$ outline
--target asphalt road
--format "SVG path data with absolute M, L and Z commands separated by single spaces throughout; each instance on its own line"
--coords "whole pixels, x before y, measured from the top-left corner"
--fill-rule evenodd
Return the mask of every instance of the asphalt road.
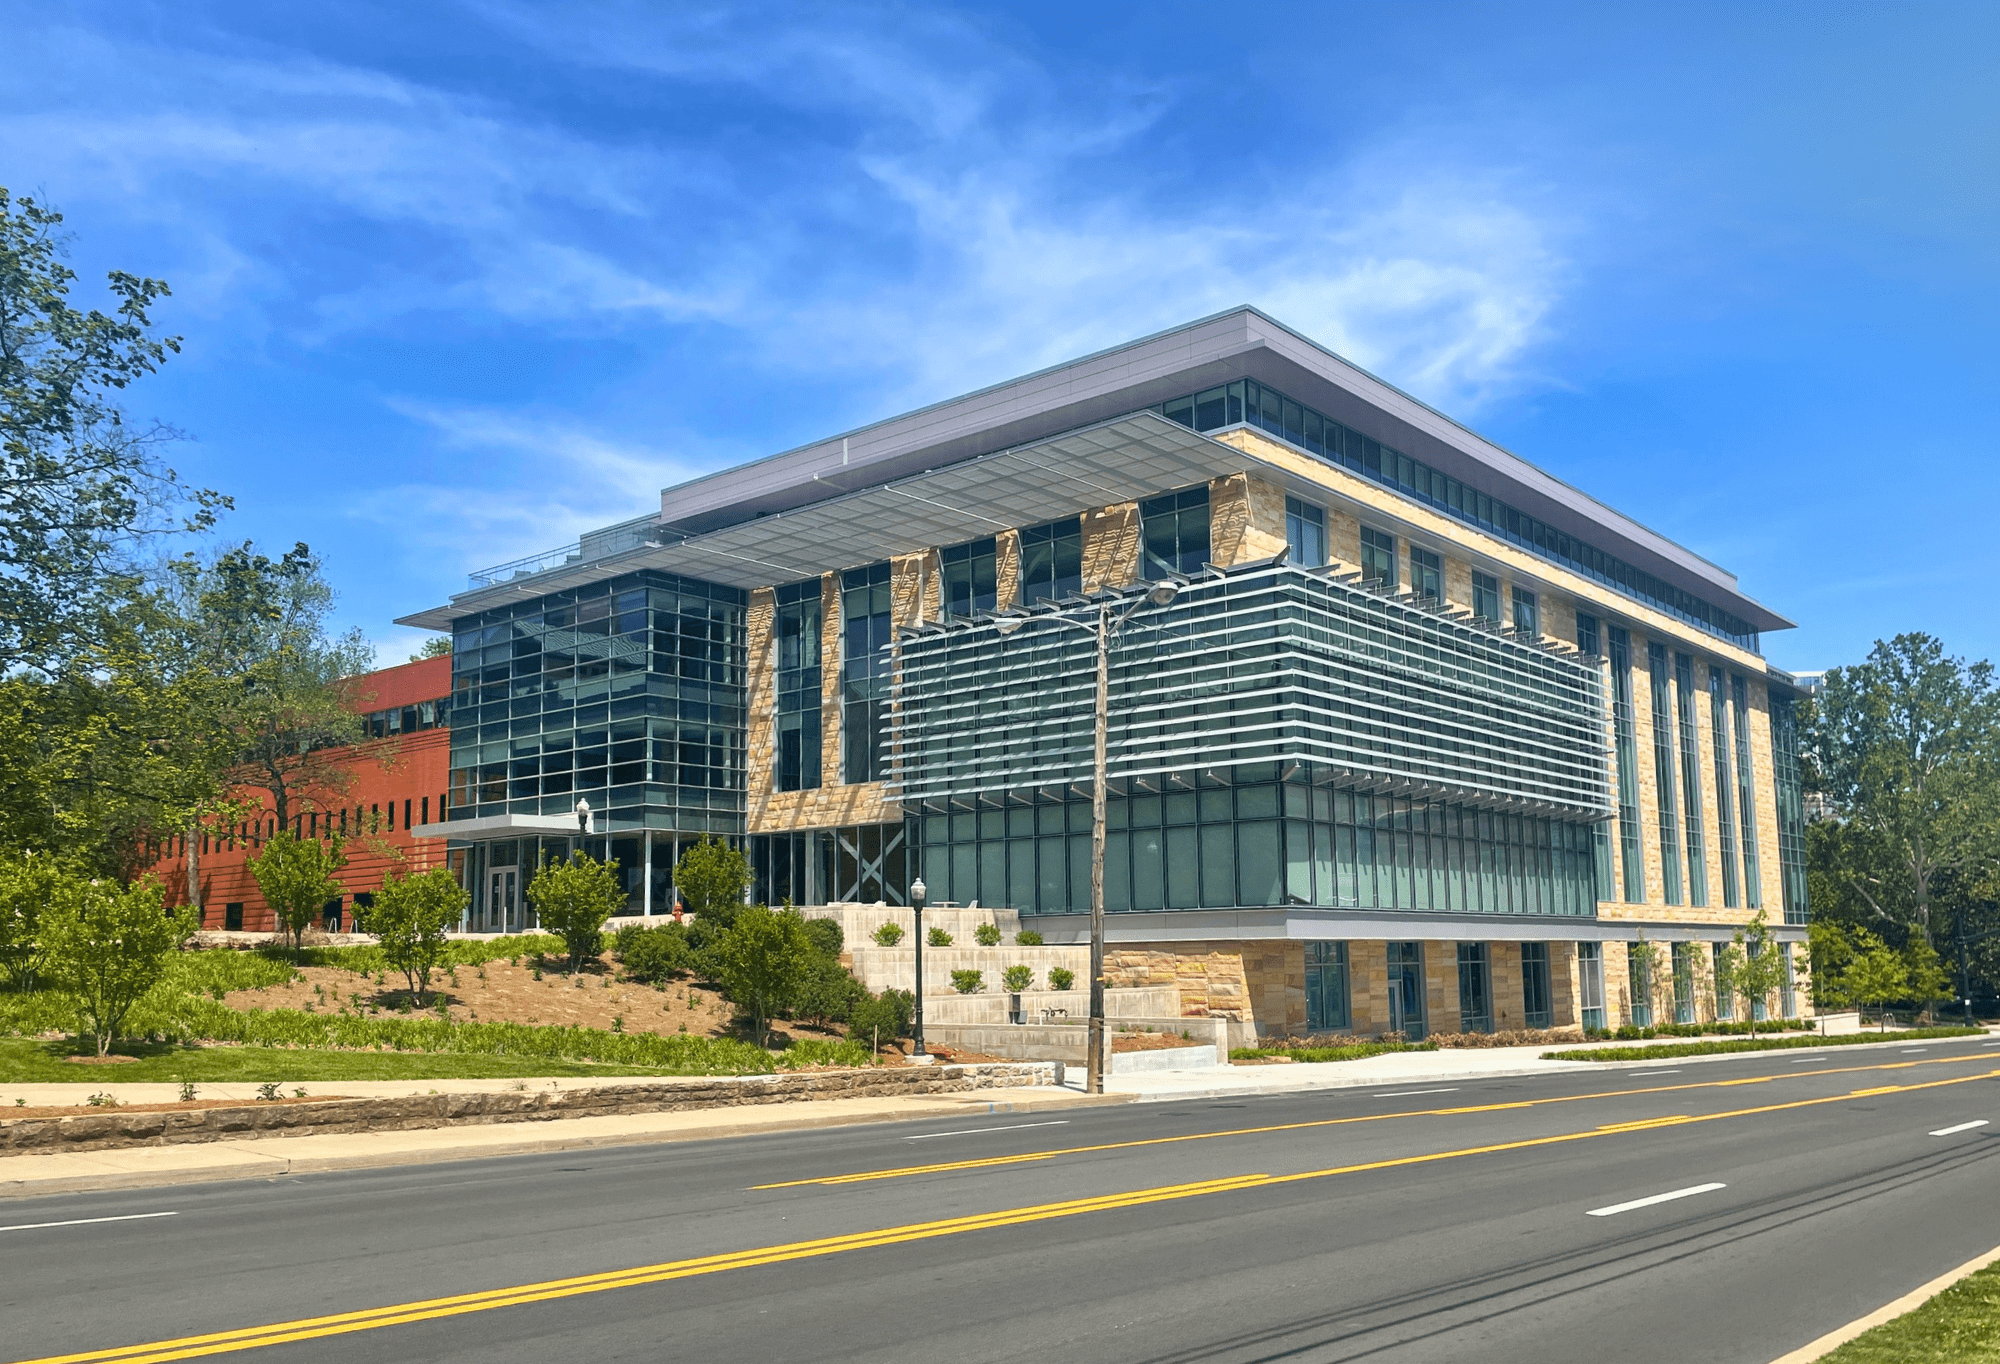
M 824 1360 L 1193 1360 L 1768 1361 L 2000 1243 L 2000 1045 L 1972 1040 L 1903 1051 L 1785 1054 L 1575 1075 L 830 1129 L 764 1137 L 0 1203 L 0 1358 L 137 1360 L 215 1356 L 271 1361 Z

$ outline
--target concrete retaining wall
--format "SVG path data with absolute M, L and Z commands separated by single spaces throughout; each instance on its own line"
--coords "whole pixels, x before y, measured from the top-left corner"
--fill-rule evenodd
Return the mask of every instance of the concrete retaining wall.
M 862 1069 L 789 1075 L 641 1080 L 632 1083 L 540 1092 L 462 1093 L 285 1104 L 261 1104 L 150 1112 L 97 1111 L 72 1117 L 0 1119 L 0 1155 L 222 1141 L 247 1137 L 310 1135 L 536 1121 L 839 1098 L 890 1097 L 1058 1084 L 1059 1066 L 1032 1063 Z

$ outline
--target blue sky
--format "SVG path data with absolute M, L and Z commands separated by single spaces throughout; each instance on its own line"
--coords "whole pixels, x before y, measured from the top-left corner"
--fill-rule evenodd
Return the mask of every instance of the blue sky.
M 350 623 L 398 662 L 421 638 L 389 622 L 463 587 L 464 574 L 656 507 L 659 487 L 1248 301 L 1738 574 L 1748 592 L 1801 623 L 1766 640 L 1773 661 L 1798 670 L 1855 661 L 1877 636 L 1924 628 L 1970 656 L 2000 655 L 1995 314 L 2000 298 L 2000 11 L 1988 6 L 1410 4 L 881 6 L 37 4 L 0 0 L 10 53 L 0 91 L 0 183 L 65 210 L 87 278 L 116 267 L 167 278 L 176 294 L 159 315 L 187 348 L 131 405 L 191 432 L 175 463 L 238 499 L 227 533 L 322 552 Z

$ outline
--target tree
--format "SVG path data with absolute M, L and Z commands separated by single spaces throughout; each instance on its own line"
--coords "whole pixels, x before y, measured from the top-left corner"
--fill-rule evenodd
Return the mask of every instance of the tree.
M 683 852 L 674 872 L 674 885 L 687 909 L 713 929 L 726 929 L 733 923 L 752 880 L 747 859 L 742 851 L 710 836 Z
M 863 991 L 849 1009 L 848 1038 L 869 1044 L 872 1050 L 878 1050 L 883 1042 L 894 1042 L 910 1033 L 914 1010 L 914 998 L 911 992 L 889 989 L 876 996 Z
M 1927 943 L 1913 937 L 1905 946 L 1902 955 L 1909 997 L 1928 1013 L 1934 1013 L 1936 1002 L 1951 996 L 1952 982 L 1937 952 Z
M 425 640 L 416 651 L 409 656 L 409 662 L 415 662 L 440 657 L 449 657 L 453 649 L 452 638 L 447 635 L 437 635 Z
M 77 1006 L 82 1031 L 93 1037 L 97 1055 L 106 1055 L 131 1009 L 164 975 L 167 958 L 195 928 L 189 915 L 165 908 L 162 887 L 150 876 L 127 889 L 107 880 L 85 881 L 47 905 L 43 930 L 48 971 Z
M 1874 1005 L 1880 1010 L 1891 1000 L 1903 997 L 1908 987 L 1908 974 L 1902 958 L 1866 930 L 1856 930 L 1856 955 L 1845 972 L 1844 987 L 1847 994 L 1861 1005 Z M 1878 1023 L 1886 1029 L 1886 1011 L 1878 1015 Z
M 449 928 L 458 923 L 470 899 L 454 874 L 444 867 L 414 876 L 387 875 L 366 912 L 364 928 L 378 938 L 389 966 L 402 972 L 419 1003 L 425 1003 L 430 975 L 447 949 Z
M 1751 1032 L 1754 1037 L 1759 1006 L 1769 1014 L 1773 998 L 1781 992 L 1786 983 L 1786 964 L 1782 949 L 1769 932 L 1764 913 L 1760 909 L 1746 927 L 1736 931 L 1729 950 L 1731 986 L 1746 998 Z
M 97 631 L 106 598 L 134 545 L 149 535 L 179 529 L 206 530 L 230 501 L 213 491 L 188 489 L 158 458 L 159 450 L 179 434 L 162 424 L 130 422 L 115 397 L 180 350 L 179 338 L 154 335 L 149 310 L 170 292 L 165 282 L 114 270 L 107 275 L 115 315 L 72 307 L 68 297 L 76 274 L 61 262 L 69 243 L 60 214 L 26 196 L 15 200 L 0 187 L 0 674 L 51 669 Z
M 1846 976 L 1857 955 L 1854 941 L 1848 930 L 1836 921 L 1815 919 L 1808 927 L 1809 949 L 1813 1000 L 1817 1009 L 1837 1009 L 1856 1002 L 1846 986 Z
M 295 959 L 301 950 L 303 933 L 329 901 L 344 892 L 335 874 L 346 865 L 344 841 L 337 836 L 325 841 L 315 838 L 298 838 L 282 827 L 265 842 L 262 851 L 247 863 L 279 926 L 292 935 Z
M 48 853 L 29 853 L 0 859 L 0 968 L 16 988 L 32 989 L 45 955 L 44 921 L 49 919 L 58 900 L 74 895 L 83 882 L 76 870 Z
M 1989 875 L 2000 858 L 2000 699 L 1991 664 L 1947 656 L 1940 641 L 1926 634 L 1904 634 L 1875 645 L 1864 664 L 1828 671 L 1823 689 L 1808 710 L 1804 736 L 1809 780 L 1831 810 L 1831 821 L 1817 821 L 1809 844 L 1814 860 L 1840 895 L 1852 896 L 1878 924 L 1907 929 L 1933 945 L 1938 890 L 1951 878 Z
M 731 999 L 743 1009 L 760 1040 L 768 1035 L 768 1021 L 789 1009 L 820 955 L 806 932 L 802 918 L 794 911 L 773 911 L 761 905 L 744 908 L 719 940 L 714 956 L 719 982 Z
M 606 921 L 626 904 L 626 895 L 616 875 L 617 861 L 599 863 L 578 849 L 567 862 L 545 861 L 529 885 L 526 895 L 537 910 L 541 927 L 563 938 L 573 974 L 588 959 L 594 959 L 602 950 L 602 930 Z

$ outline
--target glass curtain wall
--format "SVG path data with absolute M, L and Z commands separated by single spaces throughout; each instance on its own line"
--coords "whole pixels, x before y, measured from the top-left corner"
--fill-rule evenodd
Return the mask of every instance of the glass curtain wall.
M 1748 686 L 1744 676 L 1731 674 L 1733 731 L 1735 740 L 1735 773 L 1745 902 L 1752 910 L 1761 907 L 1761 879 L 1759 863 L 1752 752 L 1750 743 Z
M 843 782 L 853 784 L 879 780 L 884 776 L 886 741 L 890 712 L 892 615 L 891 567 L 887 562 L 843 572 L 841 602 L 842 656 L 841 669 Z
M 815 788 L 821 786 L 822 584 L 816 579 L 777 588 L 775 594 L 775 785 L 780 792 Z
M 1708 902 L 1699 735 L 1694 688 L 1694 666 L 1692 658 L 1684 653 L 1675 653 L 1675 691 L 1685 829 L 1689 901 L 1692 906 L 1705 907 Z
M 1649 676 L 1660 846 L 1666 904 L 1682 904 L 1681 859 L 1675 748 L 1676 723 L 1673 716 L 1667 651 L 1660 645 L 1649 646 Z
M 1740 899 L 1737 858 L 1733 767 L 1730 756 L 1732 732 L 1728 717 L 1726 677 L 1711 664 L 1707 671 L 1710 706 L 1710 730 L 1713 740 L 1713 770 L 1717 799 L 1716 818 L 1724 907 L 1737 909 Z
M 1478 527 L 1748 649 L 1759 651 L 1758 634 L 1741 618 L 1572 537 L 1419 461 L 1404 455 L 1254 381 L 1241 381 L 1168 401 L 1156 409 L 1170 419 L 1203 433 L 1245 423 L 1471 525 Z
M 1790 926 L 1808 923 L 1808 899 L 1806 875 L 1804 816 L 1799 772 L 1796 716 L 1792 694 L 1771 687 L 1769 696 L 1784 922 Z

